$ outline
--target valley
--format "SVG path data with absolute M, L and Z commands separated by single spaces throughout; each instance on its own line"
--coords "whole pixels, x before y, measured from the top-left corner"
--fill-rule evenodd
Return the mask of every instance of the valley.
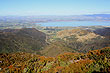
M 4 29 L 0 30 L 0 70 L 1 68 L 0 72 L 11 72 L 9 73 L 15 72 L 20 73 L 18 72 L 25 73 L 29 72 L 32 73 L 62 73 L 67 72 L 65 73 L 73 72 L 71 73 L 82 72 L 80 73 L 85 72 L 110 72 L 110 61 L 109 57 L 110 57 L 109 53 L 110 47 L 110 31 L 109 27 L 103 26 L 86 26 L 84 27 L 40 27 L 43 28 L 39 30 L 35 28 L 31 28 L 11 29 Z
M 85 73 L 104 72 L 110 72 L 110 27 L 105 25 L 89 26 L 75 26 L 77 27 L 69 26 L 43 26 L 39 24 L 35 24 L 37 23 L 35 22 L 32 23 L 33 18 L 31 21 L 31 22 L 26 20 L 28 19 L 22 21 L 22 17 L 21 20 L 17 18 L 15 22 L 15 18 L 12 19 L 14 20 L 2 20 L 2 22 L 0 22 L 0 72 L 3 73 Z M 39 20 L 39 22 L 44 22 Z M 6 23 L 5 24 L 5 25 L 2 24 Z

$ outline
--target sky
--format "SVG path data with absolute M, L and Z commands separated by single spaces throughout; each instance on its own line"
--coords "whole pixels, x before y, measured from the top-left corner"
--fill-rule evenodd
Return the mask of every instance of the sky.
M 3 16 L 10 15 L 16 15 L 25 16 L 32 15 L 30 16 L 35 15 L 76 15 L 91 14 L 110 14 L 110 0 L 0 0 L 0 13 L 1 17 L 3 14 Z

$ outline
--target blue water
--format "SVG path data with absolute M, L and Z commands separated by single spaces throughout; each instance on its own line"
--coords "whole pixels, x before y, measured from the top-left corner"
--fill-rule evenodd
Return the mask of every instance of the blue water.
M 67 27 L 65 26 L 70 27 L 84 26 L 110 26 L 110 21 L 62 21 L 64 22 L 59 21 L 57 22 L 48 22 L 38 23 L 36 24 L 40 24 L 42 26 L 55 27 L 65 27 L 63 26 Z

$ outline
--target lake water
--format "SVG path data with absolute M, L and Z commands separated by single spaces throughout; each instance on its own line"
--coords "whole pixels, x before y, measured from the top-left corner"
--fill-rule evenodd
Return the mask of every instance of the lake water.
M 110 21 L 65 21 L 61 22 L 63 21 L 60 21 L 56 22 L 48 22 L 36 23 L 39 24 L 42 26 L 55 27 L 65 27 L 63 26 L 67 27 L 66 26 L 70 27 L 71 25 L 71 27 L 84 26 L 101 26 L 99 25 L 104 26 L 110 26 Z

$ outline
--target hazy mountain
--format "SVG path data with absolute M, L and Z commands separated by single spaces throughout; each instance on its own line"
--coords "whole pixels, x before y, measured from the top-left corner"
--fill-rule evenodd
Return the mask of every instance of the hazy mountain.
M 110 19 L 110 14 L 93 14 L 89 15 L 84 15 L 86 16 L 98 17 L 96 16 L 100 17 L 109 17 Z

